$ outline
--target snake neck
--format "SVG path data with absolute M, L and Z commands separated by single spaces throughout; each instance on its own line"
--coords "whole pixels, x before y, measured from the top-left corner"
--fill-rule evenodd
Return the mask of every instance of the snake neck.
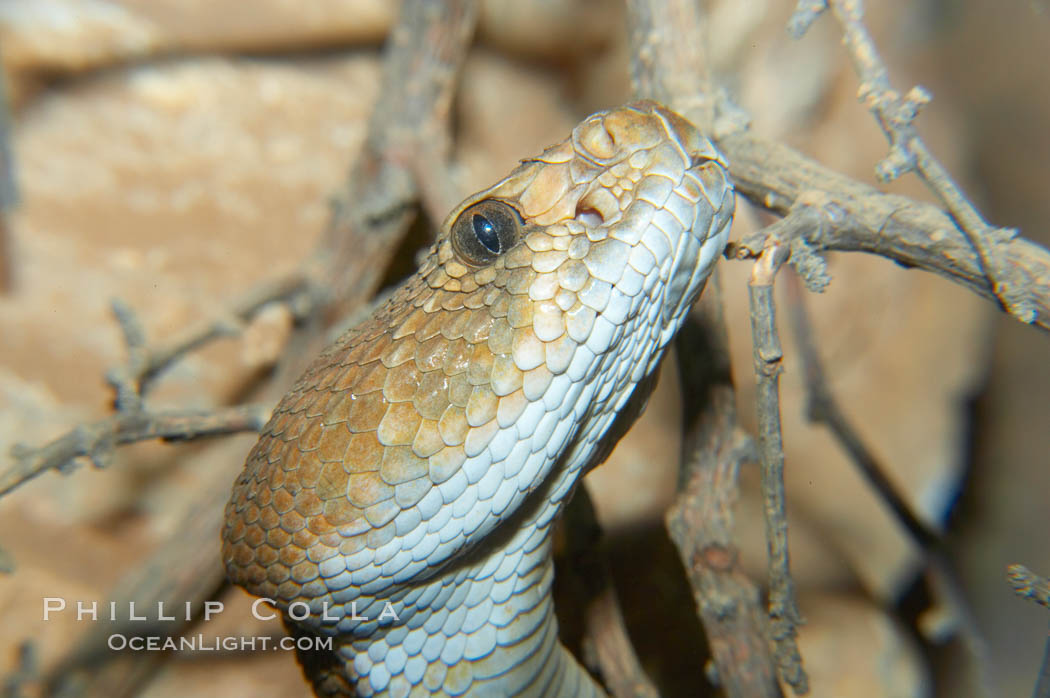
M 550 592 L 554 573 L 551 552 L 552 522 L 559 508 L 545 503 L 537 508 L 526 527 L 511 529 L 499 545 L 473 555 L 471 559 L 389 600 L 399 619 L 381 633 L 356 638 L 343 635 L 334 638 L 334 651 L 323 656 L 300 653 L 300 660 L 314 681 L 315 692 L 322 696 L 463 696 L 605 696 L 604 692 L 558 640 L 558 625 Z
M 592 428 L 576 434 L 561 461 L 513 514 L 469 552 L 390 594 L 386 587 L 376 596 L 361 592 L 350 607 L 363 623 L 352 628 L 343 623 L 325 629 L 311 620 L 310 627 L 293 632 L 332 634 L 334 649 L 323 656 L 299 656 L 319 696 L 339 696 L 606 696 L 603 690 L 560 642 L 551 591 L 553 579 L 552 536 L 554 523 L 583 474 L 607 456 L 610 449 L 639 414 L 655 383 L 655 363 L 639 384 L 626 392 L 626 404 L 589 422 Z M 397 620 L 383 624 L 383 615 Z

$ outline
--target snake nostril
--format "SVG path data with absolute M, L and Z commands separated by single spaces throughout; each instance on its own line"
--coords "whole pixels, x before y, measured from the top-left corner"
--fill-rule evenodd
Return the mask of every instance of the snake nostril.
M 577 221 L 590 228 L 595 228 L 609 221 L 613 220 L 619 211 L 619 200 L 605 187 L 596 187 L 578 200 L 575 210 L 575 217 Z
M 590 228 L 598 227 L 604 223 L 604 217 L 601 212 L 594 208 L 586 205 L 581 202 L 576 208 L 575 217 L 577 221 Z

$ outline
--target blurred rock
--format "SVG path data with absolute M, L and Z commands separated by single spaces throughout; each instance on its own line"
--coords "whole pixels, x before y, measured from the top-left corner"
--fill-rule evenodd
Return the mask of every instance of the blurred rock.
M 824 593 L 815 598 L 804 596 L 800 599 L 801 611 L 806 620 L 799 637 L 800 648 L 810 680 L 810 695 L 815 697 L 854 698 L 924 698 L 931 695 L 931 681 L 920 654 L 912 639 L 892 618 L 869 602 L 850 596 Z M 791 689 L 785 686 L 784 693 L 789 696 Z
M 156 55 L 191 52 L 269 52 L 303 48 L 376 44 L 381 41 L 392 24 L 397 4 L 383 0 L 315 0 L 307 4 L 282 0 L 254 0 L 250 12 L 237 0 L 36 0 L 0 3 L 0 53 L 5 69 L 12 74 L 16 100 L 36 78 L 65 73 L 74 73 Z
M 396 18 L 399 3 L 393 0 L 312 0 L 306 3 L 283 0 L 253 0 L 249 11 L 241 0 L 12 0 L 0 3 L 0 60 L 10 75 L 15 102 L 22 102 L 42 81 L 58 75 L 81 72 L 126 62 L 134 62 L 162 55 L 193 53 L 246 53 L 267 54 L 380 45 Z M 498 0 L 482 1 L 477 34 L 485 43 L 531 57 L 572 59 L 600 49 L 622 25 L 623 10 L 615 0 L 533 0 L 511 3 Z

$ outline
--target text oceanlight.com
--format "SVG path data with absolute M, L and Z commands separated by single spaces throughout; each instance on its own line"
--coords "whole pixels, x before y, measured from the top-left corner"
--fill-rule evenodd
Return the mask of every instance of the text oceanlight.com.
M 268 636 L 244 637 L 207 637 L 201 634 L 194 636 L 143 636 L 114 633 L 109 636 L 107 643 L 110 649 L 116 651 L 170 651 L 193 652 L 218 651 L 233 652 L 241 651 L 296 650 L 307 652 L 322 650 L 333 650 L 333 638 L 316 636 L 286 637 L 275 638 Z

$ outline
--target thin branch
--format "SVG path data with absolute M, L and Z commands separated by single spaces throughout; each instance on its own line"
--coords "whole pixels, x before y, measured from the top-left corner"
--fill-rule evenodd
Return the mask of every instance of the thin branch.
M 79 459 L 86 459 L 99 467 L 104 467 L 117 446 L 148 440 L 185 441 L 243 432 L 259 431 L 269 418 L 269 408 L 257 405 L 243 405 L 209 410 L 177 410 L 158 412 L 139 411 L 118 413 L 94 423 L 81 425 L 38 449 L 17 444 L 12 450 L 14 464 L 0 475 L 0 496 L 5 495 L 22 484 L 49 470 L 69 472 Z
M 792 208 L 786 216 L 766 227 L 746 235 L 736 242 L 730 241 L 723 254 L 728 258 L 747 259 L 758 259 L 769 246 L 783 247 L 788 251 L 787 260 L 794 268 L 809 290 L 822 293 L 830 283 L 826 262 L 806 242 L 807 238 L 819 233 L 826 220 L 818 209 L 800 200 Z
M 753 266 L 749 286 L 754 365 L 757 381 L 756 401 L 759 447 L 767 541 L 770 585 L 769 604 L 772 638 L 776 646 L 776 654 L 780 675 L 798 695 L 808 692 L 808 680 L 803 669 L 797 643 L 797 627 L 802 621 L 794 596 L 793 583 L 790 573 L 783 477 L 784 459 L 780 418 L 779 383 L 783 355 L 777 331 L 773 295 L 773 283 L 777 271 L 787 259 L 788 248 L 773 244 L 765 249 Z
M 938 274 L 994 301 L 996 297 L 983 273 L 972 246 L 950 217 L 937 207 L 897 195 L 885 194 L 833 171 L 785 146 L 767 141 L 749 132 L 739 131 L 720 135 L 716 142 L 729 159 L 731 176 L 737 191 L 758 206 L 786 216 L 797 203 L 818 207 L 824 223 L 804 238 L 814 250 L 867 252 L 888 258 L 906 267 L 915 267 Z M 1010 240 L 995 240 L 992 244 L 996 255 L 1018 280 L 1025 281 L 1013 287 L 1036 311 L 1031 323 L 1050 331 L 1050 251 L 1018 235 Z
M 781 693 L 768 637 L 768 622 L 758 590 L 742 570 L 733 536 L 733 507 L 739 493 L 738 472 L 743 464 L 758 461 L 754 441 L 739 428 L 729 361 L 728 342 L 717 270 L 706 289 L 698 312 L 691 315 L 676 340 L 684 390 L 687 433 L 683 450 L 682 483 L 678 496 L 664 519 L 686 572 L 711 653 L 717 681 L 729 698 L 779 698 Z
M 734 392 L 729 374 L 728 340 L 716 275 L 702 301 L 707 348 L 707 366 L 721 368 L 701 379 L 710 402 L 696 410 L 691 450 L 683 457 L 683 486 L 666 519 L 668 530 L 681 556 L 712 651 L 719 681 L 730 697 L 781 695 L 766 635 L 766 625 L 755 588 L 738 567 L 732 536 L 731 503 L 736 499 L 738 467 L 754 447 L 747 445 L 737 426 Z M 700 3 L 690 0 L 628 0 L 632 78 L 636 96 L 662 101 L 698 124 L 711 127 L 716 117 L 710 89 L 701 89 L 710 82 L 702 53 L 705 22 Z M 799 664 L 795 684 L 804 689 L 806 681 Z M 688 350 L 683 352 L 683 372 L 693 358 Z
M 891 145 L 890 154 L 875 169 L 881 181 L 890 181 L 910 171 L 916 171 L 947 209 L 975 252 L 978 268 L 988 287 L 1004 309 L 1025 323 L 1034 323 L 1038 315 L 1038 306 L 1024 289 L 1032 281 L 998 255 L 997 244 L 1010 241 L 1017 231 L 995 228 L 986 223 L 969 199 L 964 195 L 941 163 L 934 157 L 916 131 L 913 120 L 932 97 L 922 86 L 913 87 L 903 98 L 890 84 L 887 69 L 870 34 L 864 24 L 862 3 L 858 0 L 801 0 L 789 23 L 789 30 L 799 38 L 821 13 L 829 9 L 843 30 L 844 43 L 860 79 L 859 97 L 872 112 Z
M 148 345 L 141 323 L 132 308 L 121 300 L 113 300 L 113 311 L 123 333 L 128 358 L 124 365 L 109 369 L 106 378 L 116 391 L 115 404 L 118 410 L 135 410 L 154 381 L 168 368 L 185 355 L 216 339 L 236 334 L 266 305 L 277 302 L 287 302 L 297 318 L 311 313 L 316 305 L 319 294 L 314 290 L 319 281 L 311 277 L 306 268 L 300 268 L 283 276 L 262 282 L 225 308 L 220 316 L 205 319 L 197 325 L 189 328 L 170 341 L 152 347 Z
M 942 536 L 918 517 L 890 480 L 884 469 L 845 416 L 831 393 L 814 340 L 814 335 L 797 280 L 792 276 L 786 280 L 789 303 L 789 315 L 798 353 L 802 364 L 805 381 L 807 417 L 811 422 L 824 425 L 834 436 L 876 493 L 888 506 L 896 519 L 900 522 L 914 542 L 924 550 L 930 551 L 942 545 Z
M 1024 566 L 1019 564 L 1012 564 L 1007 567 L 1007 579 L 1016 594 L 1021 597 L 1032 601 L 1050 609 L 1050 578 L 1040 576 L 1032 572 Z M 1048 634 L 1045 644 L 1044 655 L 1040 666 L 1039 675 L 1033 693 L 1033 698 L 1050 698 L 1050 634 Z
M 1032 572 L 1024 566 L 1019 564 L 1012 564 L 1007 567 L 1007 579 L 1014 591 L 1017 595 L 1050 609 L 1050 578 L 1043 577 Z

